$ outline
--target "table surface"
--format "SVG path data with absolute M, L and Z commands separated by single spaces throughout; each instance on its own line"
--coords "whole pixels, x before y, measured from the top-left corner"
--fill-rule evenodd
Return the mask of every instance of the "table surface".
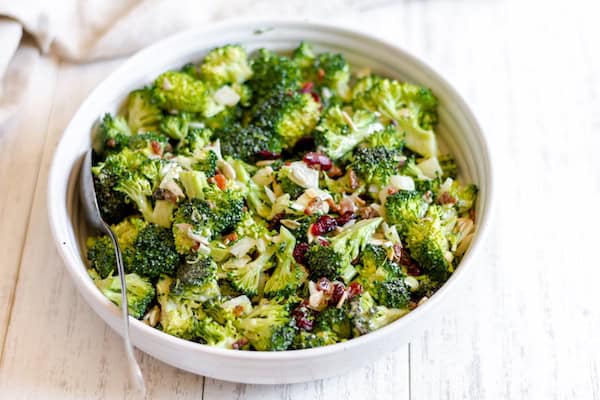
M 140 354 L 151 398 L 222 399 L 600 399 L 600 324 L 598 279 L 600 275 L 599 247 L 600 159 L 595 153 L 600 147 L 600 52 L 597 45 L 600 29 L 592 10 L 575 1 L 538 5 L 530 1 L 411 1 L 358 12 L 334 21 L 373 33 L 420 56 L 449 79 L 468 100 L 483 124 L 494 156 L 496 191 L 494 221 L 490 234 L 474 260 L 476 266 L 441 318 L 432 322 L 427 331 L 375 363 L 341 377 L 295 385 L 263 386 L 229 383 L 190 374 Z M 66 274 L 49 232 L 46 207 L 47 173 L 56 143 L 77 107 L 95 85 L 122 62 L 115 61 L 73 66 L 45 57 L 39 63 L 21 112 L 0 130 L 0 257 L 0 398 L 37 399 L 131 398 L 121 341 L 85 303 Z

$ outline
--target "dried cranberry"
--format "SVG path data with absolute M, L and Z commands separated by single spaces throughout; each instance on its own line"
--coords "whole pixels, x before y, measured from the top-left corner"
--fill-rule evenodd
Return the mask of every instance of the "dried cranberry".
M 344 225 L 356 217 L 354 212 L 350 211 L 346 211 L 336 219 L 338 226 L 342 226 Z
M 414 263 L 412 263 L 407 266 L 407 273 L 412 276 L 417 276 L 421 275 L 422 272 L 418 265 Z
M 313 98 L 315 102 L 320 103 L 321 103 L 321 101 L 320 97 L 317 93 L 313 92 L 310 92 L 310 93 Z
M 280 155 L 282 154 L 273 152 L 266 150 L 260 150 L 262 151 L 258 151 L 257 155 L 264 160 L 273 160 L 278 159 L 282 156 Z
M 306 82 L 302 85 L 301 90 L 302 93 L 310 93 L 312 90 L 314 86 L 313 82 L 307 81 L 309 82 Z
M 162 149 L 160 144 L 158 141 L 152 140 L 151 143 L 151 147 L 153 152 L 157 155 L 162 156 Z
M 295 247 L 293 252 L 293 256 L 297 263 L 302 264 L 306 264 L 306 254 L 309 248 L 309 247 L 308 243 L 302 242 L 303 243 L 298 243 Z
M 114 148 L 116 147 L 116 143 L 115 139 L 111 138 L 112 139 L 108 139 L 105 144 L 106 144 L 106 147 L 110 148 Z
M 333 286 L 330 280 L 325 277 L 322 277 L 317 281 L 316 286 L 317 290 L 324 292 L 327 296 L 331 294 L 333 290 Z
M 325 155 L 321 153 L 315 152 L 309 152 L 304 156 L 303 160 L 309 167 L 313 168 L 318 167 L 320 170 L 327 171 L 332 168 L 333 165 L 331 160 Z
M 343 283 L 341 282 L 336 281 L 332 283 L 332 291 L 331 296 L 329 300 L 330 305 L 335 305 L 339 302 L 343 295 L 345 291 L 345 287 Z
M 318 240 L 321 246 L 325 246 L 325 247 L 330 245 L 329 241 L 325 240 L 327 239 L 322 238 L 318 238 Z
M 409 265 L 414 264 L 414 263 L 407 249 L 406 248 L 402 248 L 400 252 L 399 261 L 400 264 L 405 265 Z
M 307 303 L 308 302 L 304 301 L 293 310 L 292 315 L 295 320 L 297 328 L 303 329 L 307 331 L 312 331 L 314 322 L 312 318 L 312 314 L 311 310 L 307 307 Z
M 363 291 L 363 287 L 360 283 L 356 282 L 353 282 L 349 285 L 348 290 L 348 298 L 350 299 L 354 297 L 355 296 L 360 295 Z
M 313 235 L 318 236 L 325 234 L 334 230 L 338 225 L 336 221 L 333 217 L 326 215 L 322 215 L 317 219 L 315 223 L 312 224 L 310 230 Z

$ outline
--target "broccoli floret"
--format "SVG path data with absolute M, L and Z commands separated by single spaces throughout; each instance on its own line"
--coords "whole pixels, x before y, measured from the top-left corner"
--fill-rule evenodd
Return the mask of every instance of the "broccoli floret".
M 249 106 L 249 100 L 252 94 L 248 91 L 240 93 L 245 96 L 240 98 L 240 102 L 234 106 L 226 107 L 224 110 L 213 116 L 204 120 L 206 127 L 216 132 L 218 131 L 234 129 L 235 125 L 242 120 L 244 109 L 239 105 Z M 245 84 L 243 87 L 246 88 Z
M 299 330 L 295 336 L 292 344 L 292 348 L 297 350 L 314 348 L 334 344 L 339 340 L 334 333 L 330 331 L 326 330 L 313 331 L 309 332 L 304 330 Z
M 343 100 L 349 100 L 350 92 L 348 84 L 350 76 L 350 68 L 343 54 L 327 52 L 315 55 L 313 49 L 309 44 L 302 42 L 298 48 L 293 52 L 293 60 L 296 61 L 301 68 L 304 81 L 311 82 L 316 85 L 317 89 L 327 88 Z
M 295 332 L 293 321 L 289 316 L 288 306 L 274 303 L 263 303 L 256 306 L 248 315 L 237 322 L 237 327 L 248 340 L 255 349 L 261 351 L 282 351 L 288 349 L 294 340 Z
M 368 184 L 372 184 L 380 186 L 385 186 L 388 182 L 390 177 L 397 174 L 400 155 L 397 151 L 381 146 L 375 147 L 360 147 L 355 149 L 350 167 Z
M 156 104 L 152 97 L 152 92 L 150 88 L 146 88 L 133 91 L 129 94 L 127 102 L 127 121 L 132 133 L 137 134 L 152 131 L 156 131 L 163 116 L 161 109 Z
M 141 229 L 143 229 L 148 223 L 144 219 L 137 216 L 132 216 L 125 219 L 119 223 L 111 226 L 112 231 L 116 236 L 120 247 L 122 251 L 132 247 Z
M 193 238 L 204 237 L 208 241 L 213 237 L 213 221 L 215 217 L 208 203 L 202 199 L 193 198 L 180 203 L 175 213 L 172 227 L 175 247 L 180 254 L 185 254 L 190 253 L 197 243 Z
M 281 153 L 282 146 L 280 138 L 271 131 L 267 129 L 251 125 L 246 127 L 239 125 L 235 125 L 231 127 L 215 133 L 216 137 L 220 140 L 222 155 L 243 160 L 247 162 L 254 162 L 260 159 L 261 152 L 265 152 L 277 154 Z
M 410 290 L 404 281 L 404 277 L 387 281 L 375 281 L 371 289 L 371 292 L 377 303 L 390 308 L 397 308 L 402 309 L 407 308 L 410 300 Z
M 86 243 L 87 251 L 87 257 L 90 262 L 90 266 L 95 269 L 101 278 L 105 278 L 111 276 L 116 269 L 116 259 L 114 247 L 111 239 L 107 236 L 102 236 L 98 237 L 89 237 Z
M 186 113 L 182 113 L 177 115 L 168 115 L 164 117 L 160 124 L 160 130 L 170 137 L 177 140 L 181 140 L 187 136 L 189 131 L 190 115 Z
M 234 288 L 238 291 L 249 296 L 253 296 L 258 293 L 260 284 L 261 274 L 272 267 L 274 263 L 272 259 L 275 252 L 274 246 L 270 246 L 255 259 L 253 261 L 247 256 L 230 260 L 223 265 L 223 269 L 227 271 L 229 280 Z
M 172 274 L 179 263 L 180 257 L 175 248 L 174 238 L 171 234 L 171 230 L 154 224 L 149 224 L 140 231 L 133 245 L 132 270 L 140 275 L 153 278 L 157 277 L 161 274 Z
M 248 237 L 255 240 L 263 238 L 270 234 L 267 224 L 265 220 L 259 217 L 255 216 L 250 212 L 244 213 L 242 218 L 235 228 L 235 232 L 239 238 Z
M 382 129 L 382 125 L 378 122 L 375 114 L 366 110 L 358 110 L 354 112 L 350 110 L 345 110 L 338 106 L 329 108 L 315 129 L 314 136 L 317 146 L 331 158 L 337 160 L 350 151 L 359 143 L 375 132 Z
M 437 121 L 437 100 L 430 90 L 407 83 L 403 83 L 393 80 L 376 77 L 371 77 L 362 82 L 358 91 L 355 87 L 353 98 L 353 103 L 356 107 L 378 112 L 387 120 L 396 121 L 400 128 L 406 132 L 406 146 L 413 151 L 425 156 L 431 157 L 437 155 L 437 145 L 435 135 L 431 129 Z
M 411 293 L 411 297 L 416 301 L 418 301 L 425 296 L 430 298 L 434 293 L 441 285 L 440 283 L 434 280 L 428 275 L 421 275 L 416 278 L 418 282 L 418 287 Z
M 451 178 L 456 180 L 458 169 L 455 159 L 450 155 L 443 155 L 438 157 L 438 161 L 442 170 L 442 179 Z
M 252 62 L 253 77 L 248 81 L 248 85 L 258 98 L 265 98 L 274 93 L 282 93 L 290 91 L 295 91 L 300 88 L 302 76 L 301 71 L 298 64 L 286 57 L 280 56 L 266 49 L 260 49 L 257 56 Z
M 237 224 L 241 221 L 244 213 L 244 200 L 241 194 L 237 191 L 229 189 L 223 190 L 218 189 L 215 184 L 204 189 L 204 198 L 209 204 L 213 213 L 213 218 L 212 223 L 215 233 L 223 233 L 233 230 Z
M 148 307 L 155 297 L 155 291 L 153 286 L 149 279 L 141 277 L 134 273 L 125 275 L 125 280 L 127 295 L 128 313 L 134 318 L 139 319 L 143 317 Z M 115 304 L 120 307 L 122 303 L 122 296 L 121 285 L 119 276 L 109 276 L 103 279 L 92 269 L 89 272 L 96 285 L 107 298 Z
M 224 109 L 224 105 L 219 104 L 215 101 L 209 88 L 205 83 L 192 77 L 188 74 L 181 72 L 173 71 L 169 71 L 162 74 L 155 80 L 153 90 L 153 96 L 159 107 L 167 111 L 171 111 L 175 110 L 183 112 L 200 113 L 206 118 L 215 115 Z
M 93 140 L 93 147 L 95 152 L 102 155 L 106 152 L 111 152 L 118 151 L 127 146 L 131 135 L 131 131 L 125 118 L 121 116 L 117 116 L 113 117 L 110 113 L 106 113 L 103 117 L 98 129 L 95 130 L 95 134 Z
M 473 184 L 463 186 L 457 181 L 452 181 L 449 187 L 448 191 L 449 195 L 453 197 L 456 201 L 455 205 L 458 212 L 460 214 L 467 212 L 472 209 L 475 203 L 477 197 L 478 191 L 478 187 Z
M 362 220 L 343 231 L 331 239 L 328 246 L 324 246 L 319 243 L 314 243 L 309 249 L 306 255 L 307 263 L 310 270 L 310 276 L 312 280 L 316 280 L 322 277 L 326 277 L 331 280 L 340 278 L 346 282 L 350 281 L 356 273 L 356 270 L 351 263 L 354 259 L 358 257 L 360 251 L 367 245 L 368 241 L 382 221 L 382 218 L 373 218 L 371 219 Z
M 315 331 L 328 331 L 334 333 L 336 338 L 341 339 L 348 339 L 352 337 L 352 327 L 349 312 L 349 307 L 345 305 L 339 308 L 332 306 L 316 314 L 315 323 Z
M 252 70 L 248 63 L 246 51 L 241 46 L 235 45 L 227 45 L 222 47 L 213 49 L 206 55 L 200 68 L 200 74 L 201 78 L 216 86 L 220 86 L 224 84 L 230 84 L 241 83 L 247 80 L 252 74 Z
M 217 171 L 218 155 L 212 150 L 204 149 L 197 152 L 194 156 L 194 163 L 190 166 L 195 170 L 202 171 L 207 177 L 211 177 L 215 175 Z
M 135 172 L 126 172 L 115 187 L 114 190 L 125 194 L 128 200 L 134 203 L 139 212 L 143 215 L 146 220 L 152 221 L 153 208 L 152 207 L 150 196 L 152 196 L 152 184 L 142 175 Z
M 276 254 L 277 261 L 276 266 L 271 275 L 265 284 L 264 291 L 265 296 L 269 297 L 280 296 L 286 297 L 295 292 L 297 288 L 303 284 L 307 274 L 303 268 L 295 260 L 293 254 L 296 242 L 294 236 L 285 228 L 281 226 L 280 233 L 280 237 Z
M 176 154 L 186 156 L 191 156 L 200 151 L 210 143 L 210 139 L 213 133 L 210 129 L 204 128 L 192 128 L 188 130 L 187 135 L 178 142 L 176 149 Z
M 386 220 L 389 224 L 396 225 L 401 234 L 405 232 L 408 228 L 408 226 L 421 219 L 425 214 L 427 210 L 428 204 L 423 197 L 423 193 L 416 191 L 411 191 L 401 190 L 387 197 L 385 203 L 385 212 Z
M 204 314 L 201 308 L 201 304 L 192 299 L 171 293 L 172 279 L 165 275 L 161 275 L 156 285 L 157 298 L 161 309 L 160 324 L 164 333 L 186 339 L 192 339 L 195 337 L 199 319 L 203 318 Z
M 305 188 L 299 185 L 293 181 L 290 177 L 290 168 L 283 167 L 278 170 L 276 175 L 277 181 L 283 193 L 286 193 L 290 195 L 290 199 L 296 199 L 301 196 L 305 192 Z
M 210 346 L 223 348 L 232 349 L 234 344 L 240 341 L 241 335 L 230 321 L 222 325 L 207 317 L 198 321 L 195 333 L 201 342 Z
M 319 109 L 319 105 L 310 94 L 306 93 L 288 92 L 279 92 L 261 100 L 253 110 L 253 118 L 252 123 L 261 128 L 271 131 L 280 138 L 282 143 L 285 148 L 292 148 L 299 139 L 309 134 L 314 128 L 319 118 L 320 113 Z
M 208 185 L 206 174 L 200 171 L 181 171 L 179 174 L 179 179 L 184 188 L 186 196 L 191 199 L 196 198 L 203 198 L 204 189 L 208 187 L 209 183 Z
M 202 286 L 211 281 L 216 280 L 216 276 L 217 266 L 213 259 L 209 256 L 199 254 L 194 256 L 188 256 L 184 262 L 180 264 L 177 270 L 171 291 L 176 294 L 180 294 L 184 291 L 186 287 L 193 286 Z
M 355 335 L 362 335 L 376 330 L 391 323 L 406 314 L 410 310 L 404 309 L 388 308 L 384 306 L 377 306 L 371 296 L 368 292 L 364 292 L 351 300 L 350 313 L 354 328 Z
M 384 147 L 389 150 L 396 150 L 397 152 L 401 152 L 404 146 L 404 132 L 400 131 L 394 125 L 388 125 L 385 129 L 377 131 L 368 137 L 363 144 L 367 147 L 376 147 L 380 146 Z
M 152 132 L 148 132 L 132 136 L 129 140 L 128 146 L 130 149 L 143 154 L 147 157 L 151 157 L 162 156 L 170 147 L 168 137 L 160 133 Z
M 442 216 L 439 208 L 435 207 L 430 207 L 426 215 L 423 219 L 410 223 L 407 228 L 405 238 L 406 245 L 410 252 L 411 256 L 421 267 L 426 272 L 435 280 L 444 282 L 447 279 L 451 271 L 451 255 L 449 248 L 448 240 L 445 234 Z

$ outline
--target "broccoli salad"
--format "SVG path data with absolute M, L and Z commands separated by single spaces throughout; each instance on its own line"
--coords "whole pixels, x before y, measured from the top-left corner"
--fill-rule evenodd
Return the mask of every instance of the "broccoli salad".
M 211 50 L 200 63 L 191 63 L 159 75 L 151 85 L 131 92 L 117 115 L 105 114 L 94 131 L 94 181 L 101 214 L 114 230 L 123 253 L 130 315 L 170 335 L 220 348 L 265 351 L 304 349 L 338 343 L 377 330 L 421 305 L 449 278 L 473 237 L 477 186 L 458 182 L 455 159 L 439 151 L 435 135 L 437 99 L 428 88 L 379 76 L 366 69 L 353 71 L 342 54 L 316 53 L 308 43 L 302 43 L 287 57 L 262 48 L 250 56 L 241 46 L 229 45 Z M 120 305 L 120 287 L 113 248 L 107 236 L 88 238 L 89 274 L 100 291 L 115 304 Z

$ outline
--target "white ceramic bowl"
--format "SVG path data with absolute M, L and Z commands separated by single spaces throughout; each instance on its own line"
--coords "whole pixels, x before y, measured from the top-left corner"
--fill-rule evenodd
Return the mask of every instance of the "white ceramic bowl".
M 67 127 L 57 148 L 49 176 L 48 205 L 51 229 L 60 253 L 79 291 L 94 310 L 117 332 L 121 331 L 120 312 L 96 288 L 87 274 L 83 246 L 86 231 L 79 210 L 76 182 L 80 158 L 90 144 L 90 129 L 97 118 L 106 112 L 115 112 L 129 91 L 149 83 L 162 72 L 193 60 L 200 60 L 209 49 L 229 43 L 240 43 L 250 51 L 263 47 L 278 51 L 290 51 L 302 40 L 312 42 L 318 51 L 327 50 L 342 52 L 355 67 L 369 66 L 374 71 L 391 77 L 418 83 L 431 88 L 440 101 L 438 134 L 451 153 L 457 157 L 463 180 L 475 182 L 480 189 L 477 211 L 477 234 L 459 267 L 446 284 L 427 302 L 399 320 L 373 333 L 339 344 L 315 349 L 269 353 L 265 352 L 235 351 L 213 348 L 167 335 L 131 318 L 132 343 L 143 351 L 169 364 L 199 374 L 225 380 L 250 383 L 287 383 L 311 380 L 340 374 L 389 353 L 419 332 L 428 324 L 443 298 L 469 270 L 473 254 L 479 246 L 489 217 L 491 194 L 491 168 L 488 148 L 478 123 L 463 100 L 447 82 L 422 62 L 398 48 L 367 35 L 327 25 L 295 21 L 239 21 L 196 29 L 175 35 L 139 52 L 103 81 L 83 103 Z

